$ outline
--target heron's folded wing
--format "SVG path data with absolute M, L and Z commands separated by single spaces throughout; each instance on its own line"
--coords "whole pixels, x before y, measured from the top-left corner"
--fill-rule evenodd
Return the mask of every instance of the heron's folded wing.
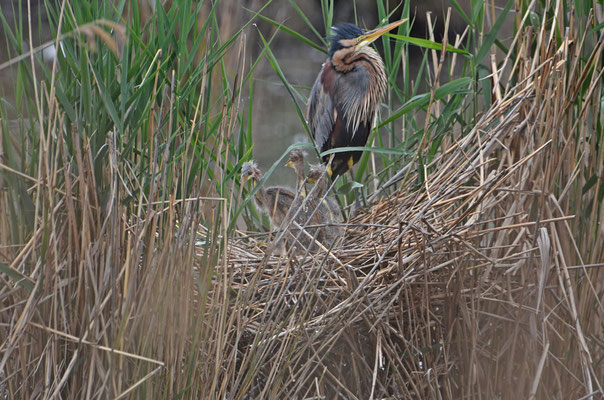
M 307 113 L 307 120 L 315 141 L 317 148 L 321 151 L 329 150 L 329 138 L 332 132 L 335 122 L 335 103 L 330 92 L 334 77 L 331 75 L 334 73 L 330 63 L 326 62 L 321 72 L 318 76 L 315 82 L 310 95 Z

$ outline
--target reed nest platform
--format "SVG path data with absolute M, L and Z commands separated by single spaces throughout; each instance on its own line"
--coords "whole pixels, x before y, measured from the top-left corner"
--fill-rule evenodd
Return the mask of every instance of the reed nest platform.
M 425 179 L 404 170 L 390 184 L 399 188 L 349 219 L 341 243 L 326 250 L 279 252 L 271 244 L 271 236 L 257 236 L 244 232 L 229 242 L 227 260 L 219 274 L 228 274 L 228 294 L 216 288 L 215 296 L 227 295 L 232 305 L 227 312 L 235 329 L 229 339 L 233 351 L 229 365 L 247 379 L 232 382 L 231 389 L 245 398 L 414 398 L 560 398 L 578 398 L 587 392 L 601 397 L 603 353 L 599 270 L 581 262 L 582 255 L 571 229 L 576 217 L 564 211 L 572 176 L 561 176 L 557 169 L 566 158 L 567 144 L 560 135 L 563 126 L 573 122 L 561 111 L 567 103 L 558 77 L 567 66 L 561 53 L 554 53 L 540 71 L 534 72 L 497 102 L 477 121 L 471 132 L 453 143 L 425 168 Z

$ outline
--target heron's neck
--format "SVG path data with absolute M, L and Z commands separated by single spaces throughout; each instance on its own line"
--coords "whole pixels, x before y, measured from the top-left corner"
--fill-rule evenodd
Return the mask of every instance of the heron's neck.
M 297 189 L 299 193 L 303 198 L 307 196 L 306 195 L 305 180 L 306 180 L 304 172 L 304 165 L 303 161 L 299 161 L 296 165 L 297 185 Z
M 326 190 L 328 181 L 326 173 L 325 175 L 319 178 L 316 183 L 315 194 L 316 197 L 322 197 Z

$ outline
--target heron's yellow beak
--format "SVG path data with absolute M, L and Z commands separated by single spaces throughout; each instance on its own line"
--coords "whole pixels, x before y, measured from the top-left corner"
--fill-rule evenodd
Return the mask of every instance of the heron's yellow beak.
M 290 160 L 288 160 L 285 165 L 286 166 L 291 168 L 295 167 L 293 165 L 293 162 Z
M 243 183 L 245 183 L 249 181 L 251 181 L 251 185 L 253 189 L 257 184 L 257 181 L 253 177 L 251 174 L 247 174 L 249 175 L 244 176 L 242 180 Z
M 362 35 L 357 38 L 357 42 L 356 49 L 370 44 L 384 34 L 406 22 L 409 19 L 407 18 L 394 22 L 379 28 L 377 28 Z

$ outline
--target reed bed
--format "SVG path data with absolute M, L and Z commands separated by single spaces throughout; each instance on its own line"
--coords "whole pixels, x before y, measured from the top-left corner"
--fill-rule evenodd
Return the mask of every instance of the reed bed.
M 383 49 L 391 88 L 378 129 L 391 135 L 382 143 L 376 134 L 375 151 L 366 151 L 356 170 L 366 204 L 342 224 L 343 236 L 331 246 L 281 247 L 283 232 L 264 232 L 266 219 L 257 213 L 238 180 L 241 165 L 251 157 L 255 67 L 266 58 L 293 99 L 301 96 L 280 68 L 269 37 L 250 25 L 259 18 L 279 31 L 284 26 L 263 14 L 270 2 L 252 2 L 256 9 L 232 36 L 222 34 L 233 22 L 219 4 L 183 1 L 164 8 L 143 2 L 101 2 L 98 8 L 67 1 L 50 10 L 50 21 L 62 43 L 62 57 L 46 66 L 27 51 L 2 66 L 19 68 L 16 95 L 21 108 L 0 109 L 0 398 L 89 399 L 120 398 L 313 399 L 497 399 L 594 399 L 603 397 L 604 357 L 604 201 L 604 147 L 602 143 L 602 11 L 579 2 L 510 1 L 497 19 L 493 2 L 473 2 L 472 14 L 455 7 L 469 25 L 453 44 L 468 51 L 446 57 L 447 47 L 426 52 L 420 71 L 430 89 L 425 94 L 409 75 L 404 38 Z M 514 19 L 514 36 L 504 43 L 497 40 L 498 28 L 484 31 L 486 17 L 496 27 L 506 17 Z M 9 37 L 14 49 L 23 49 L 23 37 L 31 37 L 31 23 Z M 256 58 L 249 58 L 248 37 L 263 42 Z M 321 1 L 325 24 L 331 24 L 333 2 Z M 323 47 L 291 30 L 285 32 L 319 50 Z M 386 2 L 378 1 L 379 18 L 388 18 Z M 294 2 L 290 3 L 302 22 L 311 24 Z M 21 118 L 9 125 L 7 113 Z M 402 17 L 410 17 L 407 2 Z M 502 50 L 498 59 L 492 46 Z

